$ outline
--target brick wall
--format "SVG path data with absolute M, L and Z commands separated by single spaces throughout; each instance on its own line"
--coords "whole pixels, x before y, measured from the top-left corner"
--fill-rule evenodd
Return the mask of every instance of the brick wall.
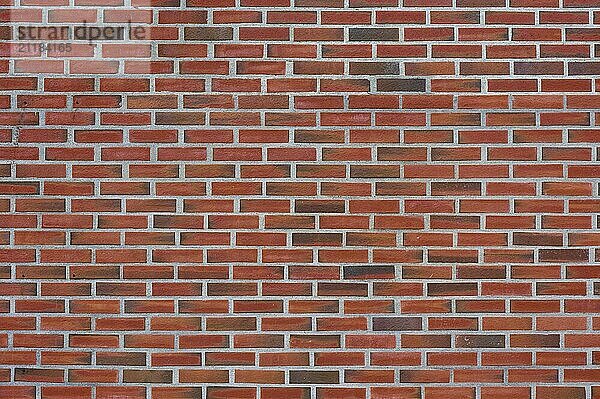
M 20 0 L 19 5 L 4 1 L 0 14 L 0 385 L 0 399 L 583 399 L 600 398 L 600 266 L 599 199 L 600 85 L 600 3 L 596 0 L 403 0 L 267 0 Z M 23 39 L 20 28 L 80 26 L 128 26 L 125 40 L 52 40 L 48 31 Z

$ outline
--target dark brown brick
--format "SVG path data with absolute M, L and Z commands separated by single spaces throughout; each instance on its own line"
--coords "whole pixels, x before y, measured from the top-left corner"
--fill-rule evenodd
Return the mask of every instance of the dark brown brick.
M 419 317 L 373 317 L 373 331 L 405 331 L 422 330 L 422 319 Z
M 290 384 L 339 384 L 339 373 L 336 371 L 314 370 L 310 371 L 306 370 L 290 370 Z
M 350 68 L 349 70 L 351 75 L 396 75 L 400 73 L 400 68 L 399 63 L 395 62 L 350 62 Z
M 200 41 L 214 41 L 231 40 L 233 37 L 233 28 L 229 27 L 186 27 L 184 31 L 184 35 L 186 40 Z
M 377 79 L 377 90 L 384 92 L 425 92 L 426 87 L 426 83 L 424 79 L 395 78 L 391 79 L 387 78 Z
M 399 41 L 399 28 L 349 28 L 349 41 Z
M 456 346 L 460 348 L 505 348 L 505 337 L 502 335 L 456 335 Z

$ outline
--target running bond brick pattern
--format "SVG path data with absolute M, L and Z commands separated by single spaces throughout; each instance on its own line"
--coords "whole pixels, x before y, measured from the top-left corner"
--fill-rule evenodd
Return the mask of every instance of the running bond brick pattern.
M 600 1 L 594 0 L 189 0 L 20 0 L 19 4 L 3 1 L 0 13 L 0 160 L 0 399 L 600 399 L 600 233 L 598 229 L 600 161 Z M 68 51 L 54 47 L 50 37 L 41 37 L 45 49 L 28 48 L 17 36 L 19 26 L 76 26 L 85 21 L 88 26 L 136 25 L 145 32 L 142 39 L 72 41 Z

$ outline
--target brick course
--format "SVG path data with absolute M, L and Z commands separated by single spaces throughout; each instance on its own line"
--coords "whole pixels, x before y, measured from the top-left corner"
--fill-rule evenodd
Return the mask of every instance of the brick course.
M 600 234 L 598 230 L 600 161 L 600 61 L 600 3 L 594 0 L 82 0 L 21 0 L 2 4 L 0 20 L 0 399 L 600 399 Z M 45 37 L 43 54 L 19 39 L 17 26 L 80 26 L 84 20 L 88 26 L 134 26 L 143 30 L 142 39 L 73 41 L 67 53 Z

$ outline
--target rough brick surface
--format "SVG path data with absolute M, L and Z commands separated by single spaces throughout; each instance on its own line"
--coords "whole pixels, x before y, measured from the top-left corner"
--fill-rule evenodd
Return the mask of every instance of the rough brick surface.
M 600 114 L 600 3 L 596 0 L 393 0 L 186 0 L 22 0 L 18 3 L 2 2 L 0 23 L 0 399 L 600 399 L 600 235 L 598 231 Z M 115 26 L 131 20 L 146 36 L 124 40 L 71 41 L 68 53 L 47 39 L 42 53 L 18 40 L 17 26 L 76 26 L 85 20 L 89 26 Z

